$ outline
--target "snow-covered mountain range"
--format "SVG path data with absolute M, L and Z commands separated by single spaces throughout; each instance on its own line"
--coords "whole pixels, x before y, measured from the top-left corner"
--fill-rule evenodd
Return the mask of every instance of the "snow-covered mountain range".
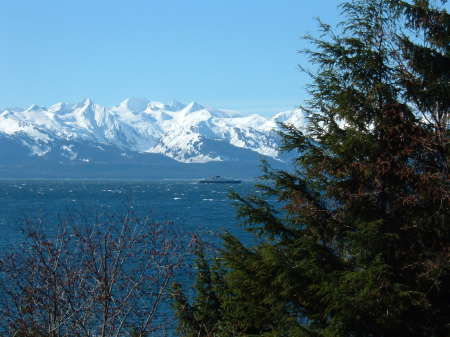
M 277 147 L 279 143 L 278 135 L 274 131 L 277 127 L 277 122 L 291 123 L 298 127 L 304 126 L 304 117 L 300 110 L 294 110 L 278 113 L 270 119 L 257 114 L 245 115 L 235 112 L 206 107 L 194 102 L 187 104 L 176 102 L 168 104 L 141 99 L 126 99 L 118 105 L 108 108 L 95 104 L 90 98 L 76 104 L 58 103 L 48 107 L 34 105 L 24 109 L 15 108 L 5 109 L 0 112 L 0 139 L 19 144 L 24 147 L 23 152 L 31 156 L 44 158 L 56 154 L 71 161 L 90 162 L 96 160 L 94 152 L 86 150 L 86 146 L 103 151 L 113 148 L 120 152 L 125 157 L 131 153 L 144 154 L 160 154 L 183 163 L 202 163 L 240 160 L 252 153 L 279 159 Z

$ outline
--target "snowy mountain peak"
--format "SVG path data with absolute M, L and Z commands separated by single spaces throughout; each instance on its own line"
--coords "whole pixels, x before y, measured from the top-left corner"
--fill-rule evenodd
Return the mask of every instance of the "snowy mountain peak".
M 186 105 L 176 100 L 173 100 L 172 102 L 167 105 L 168 110 L 174 111 L 178 111 L 183 109 L 185 106 Z
M 60 102 L 52 105 L 48 108 L 48 112 L 61 116 L 67 113 L 71 113 L 73 105 L 62 102 Z
M 43 156 L 52 151 L 61 151 L 57 144 L 64 143 L 66 148 L 71 148 L 70 158 L 87 158 L 82 153 L 78 153 L 74 144 L 87 143 L 95 147 L 112 146 L 124 151 L 139 153 L 158 153 L 182 162 L 197 162 L 241 160 L 244 153 L 255 153 L 278 158 L 279 135 L 272 131 L 278 127 L 277 122 L 291 123 L 300 128 L 305 123 L 302 111 L 298 109 L 279 113 L 269 119 L 259 115 L 245 115 L 230 111 L 206 107 L 196 102 L 185 104 L 175 101 L 169 104 L 137 98 L 127 98 L 118 105 L 111 108 L 106 108 L 94 103 L 92 99 L 88 98 L 76 104 L 57 103 L 47 108 L 35 105 L 24 110 L 10 111 L 0 111 L 0 138 L 4 135 L 15 137 L 29 148 L 31 154 Z
M 167 109 L 167 105 L 161 102 L 156 102 L 154 101 L 149 103 L 147 108 L 150 110 L 165 110 Z
M 40 111 L 45 109 L 46 108 L 41 106 L 34 104 L 32 105 L 25 110 L 28 111 Z
M 183 108 L 183 111 L 187 113 L 189 112 L 193 112 L 205 109 L 205 107 L 201 105 L 194 101 L 192 102 L 191 102 Z
M 145 110 L 150 103 L 150 101 L 146 99 L 138 98 L 128 98 L 121 102 L 119 106 L 133 112 L 141 112 Z
M 90 98 L 86 98 L 84 99 L 77 105 L 82 106 L 90 106 L 94 104 L 93 100 Z
M 295 110 L 290 110 L 281 112 L 273 116 L 272 119 L 273 120 L 280 123 L 285 123 L 297 125 L 300 123 L 300 124 L 304 124 L 304 114 L 303 114 L 301 109 L 293 109 Z

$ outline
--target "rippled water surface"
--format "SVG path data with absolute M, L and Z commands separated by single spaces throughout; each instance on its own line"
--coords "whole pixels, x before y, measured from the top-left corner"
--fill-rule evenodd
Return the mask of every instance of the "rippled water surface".
M 245 182 L 241 184 L 200 184 L 189 181 L 125 182 L 113 181 L 0 181 L 0 247 L 6 248 L 8 245 L 16 243 L 21 237 L 20 230 L 28 219 L 42 219 L 49 228 L 69 214 L 79 213 L 92 215 L 109 213 L 119 215 L 131 208 L 137 215 L 150 217 L 153 221 L 170 221 L 175 226 L 188 232 L 207 233 L 215 233 L 227 230 L 243 238 L 247 235 L 237 224 L 234 207 L 228 197 L 229 190 L 233 189 L 242 194 L 251 193 L 254 189 L 253 182 Z
M 163 181 L 149 182 L 127 181 L 23 181 L 0 180 L 0 253 L 8 252 L 13 247 L 18 247 L 23 237 L 20 229 L 26 227 L 29 220 L 41 222 L 43 229 L 51 234 L 52 230 L 57 228 L 57 224 L 68 219 L 71 215 L 82 216 L 92 219 L 97 215 L 113 215 L 122 216 L 131 210 L 139 217 L 147 217 L 156 222 L 164 222 L 189 235 L 193 233 L 221 245 L 217 234 L 228 230 L 245 241 L 251 240 L 251 236 L 238 225 L 232 201 L 228 198 L 228 193 L 232 189 L 243 195 L 254 192 L 254 182 L 245 182 L 241 184 L 200 184 L 190 181 Z M 164 317 L 173 317 L 169 302 L 163 301 L 156 320 L 157 324 Z M 192 289 L 193 271 L 188 271 L 177 277 L 187 289 Z M 175 320 L 172 318 L 168 321 L 162 321 L 170 336 L 175 336 Z M 192 262 L 192 256 L 186 259 Z

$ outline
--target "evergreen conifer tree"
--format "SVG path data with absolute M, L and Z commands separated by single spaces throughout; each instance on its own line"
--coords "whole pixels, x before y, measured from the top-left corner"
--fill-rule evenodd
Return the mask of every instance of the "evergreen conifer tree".
M 423 337 L 450 336 L 450 190 L 448 166 L 449 154 L 450 70 L 450 17 L 443 6 L 445 2 L 384 0 L 352 0 L 341 5 L 346 20 L 335 30 L 321 23 L 322 35 L 320 39 L 308 38 L 316 48 L 306 52 L 318 70 L 311 73 L 310 99 L 305 107 L 310 123 L 306 132 L 285 124 L 282 136 L 284 150 L 298 152 L 293 172 L 277 171 L 265 166 L 262 184 L 257 185 L 264 195 L 245 196 L 233 195 L 238 204 L 238 213 L 247 229 L 260 237 L 257 245 L 248 247 L 230 234 L 224 234 L 224 246 L 219 257 L 220 264 L 215 280 L 198 278 L 215 291 L 214 319 L 207 321 L 217 328 L 213 334 L 198 334 L 198 336 L 224 336 Z M 181 324 L 190 324 L 181 318 Z
M 197 257 L 196 264 L 197 279 L 195 285 L 196 297 L 195 302 L 191 305 L 183 292 L 180 284 L 176 283 L 173 288 L 174 306 L 179 323 L 178 331 L 185 337 L 208 336 L 214 336 L 217 331 L 220 318 L 220 302 L 216 291 L 221 284 L 218 280 L 214 271 L 208 263 L 205 253 L 205 248 L 203 242 L 197 242 L 195 249 L 195 253 Z

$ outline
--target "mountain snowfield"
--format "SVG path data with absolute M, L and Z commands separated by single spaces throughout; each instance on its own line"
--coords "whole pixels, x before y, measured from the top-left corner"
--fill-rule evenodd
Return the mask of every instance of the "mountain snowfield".
M 278 151 L 279 138 L 276 132 L 278 122 L 292 124 L 299 128 L 305 127 L 305 117 L 299 109 L 281 112 L 270 118 L 255 114 L 246 115 L 231 111 L 206 107 L 194 102 L 187 104 L 176 102 L 168 104 L 141 99 L 127 99 L 116 106 L 108 108 L 95 104 L 90 98 L 76 104 L 58 103 L 48 107 L 33 105 L 26 109 L 13 108 L 0 111 L 0 138 L 19 143 L 27 149 L 29 156 L 45 158 L 51 154 L 57 153 L 68 160 L 88 163 L 96 159 L 91 151 L 84 150 L 83 144 L 101 151 L 107 151 L 105 147 L 117 149 L 125 157 L 131 153 L 146 154 L 159 154 L 183 163 L 201 163 L 231 161 L 238 161 L 252 153 L 280 160 L 280 155 Z

